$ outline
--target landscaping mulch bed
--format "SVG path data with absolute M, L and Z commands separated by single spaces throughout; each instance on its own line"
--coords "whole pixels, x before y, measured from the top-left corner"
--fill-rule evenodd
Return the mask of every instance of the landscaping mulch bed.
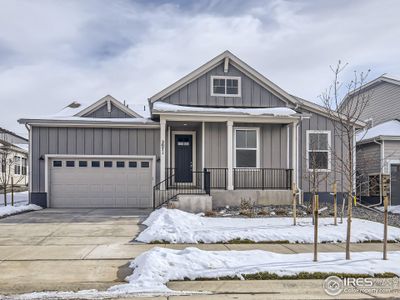
M 262 218 L 263 217 L 292 217 L 292 205 L 276 205 L 260 206 L 256 205 L 251 207 L 247 207 L 244 209 L 238 206 L 232 206 L 217 208 L 214 213 L 209 213 L 208 216 L 242 217 Z M 357 206 L 353 206 L 353 217 L 381 223 L 383 223 L 383 212 L 373 209 L 369 209 L 359 205 Z M 297 205 L 297 217 L 312 217 L 312 213 L 310 205 Z M 327 207 L 327 209 L 320 212 L 319 217 L 333 217 L 333 203 L 320 203 L 320 209 Z M 388 224 L 391 226 L 400 227 L 400 214 L 396 214 L 388 213 Z M 338 204 L 338 223 L 340 220 L 342 206 Z M 347 214 L 347 206 L 345 208 L 344 218 Z

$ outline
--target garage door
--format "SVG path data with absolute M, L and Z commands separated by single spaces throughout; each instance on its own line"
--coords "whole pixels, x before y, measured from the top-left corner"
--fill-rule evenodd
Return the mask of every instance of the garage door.
M 87 207 L 136 207 L 141 208 L 152 207 L 152 186 L 153 182 L 152 173 L 153 168 L 152 164 L 152 160 L 140 159 L 110 159 L 104 158 L 100 159 L 92 158 L 87 159 L 83 157 L 82 158 L 64 159 L 54 158 L 49 161 L 49 180 L 50 206 L 60 208 Z
M 391 205 L 400 205 L 400 164 L 392 164 L 391 167 Z

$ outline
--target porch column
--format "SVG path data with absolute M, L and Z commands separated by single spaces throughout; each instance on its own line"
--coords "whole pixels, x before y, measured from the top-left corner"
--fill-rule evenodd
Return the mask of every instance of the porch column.
M 166 153 L 165 147 L 166 149 L 166 139 L 165 141 L 166 135 L 166 120 L 162 119 L 160 121 L 160 182 L 164 181 L 165 180 L 166 168 L 165 151 Z M 166 185 L 162 184 L 161 189 L 164 190 L 165 188 L 165 186 Z
M 297 122 L 293 122 L 295 123 L 292 123 L 292 164 L 291 168 L 293 169 L 292 176 L 293 174 L 292 183 L 295 182 L 297 187 L 297 160 L 298 156 L 297 151 L 297 145 L 298 141 L 297 132 Z
M 227 163 L 228 173 L 227 188 L 228 190 L 232 190 L 234 189 L 233 182 L 233 121 L 227 121 Z

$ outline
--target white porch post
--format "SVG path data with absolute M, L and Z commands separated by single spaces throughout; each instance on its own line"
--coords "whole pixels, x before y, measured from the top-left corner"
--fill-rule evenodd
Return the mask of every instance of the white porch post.
M 166 162 L 165 158 L 166 146 L 166 120 L 162 119 L 160 121 L 160 180 L 161 182 L 165 180 L 165 178 L 166 170 L 165 172 L 166 166 Z M 161 189 L 163 190 L 165 189 L 165 185 L 163 184 L 162 183 Z
M 228 173 L 227 188 L 228 190 L 232 190 L 234 189 L 233 182 L 233 121 L 227 121 L 227 163 Z
M 292 181 L 292 183 L 296 183 L 296 187 L 298 185 L 297 180 L 297 156 L 298 158 L 297 149 L 297 144 L 298 140 L 297 133 L 297 122 L 293 122 L 292 125 L 292 167 L 293 171 L 292 176 L 293 176 Z

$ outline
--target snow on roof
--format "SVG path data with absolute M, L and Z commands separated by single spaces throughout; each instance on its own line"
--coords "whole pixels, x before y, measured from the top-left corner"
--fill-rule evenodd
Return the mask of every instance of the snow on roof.
M 29 144 L 14 144 L 15 146 L 22 149 L 26 151 L 29 151 Z
M 289 108 L 285 107 L 263 108 L 235 108 L 231 107 L 225 108 L 203 107 L 187 106 L 183 106 L 177 105 L 161 102 L 155 102 L 153 105 L 153 110 L 156 112 L 187 112 L 208 113 L 212 114 L 216 113 L 231 114 L 258 115 L 286 116 L 291 116 L 297 114 L 297 112 Z
M 38 120 L 39 122 L 43 121 L 60 123 L 64 122 L 69 123 L 110 123 L 110 124 L 114 123 L 137 124 L 145 124 L 152 125 L 159 124 L 148 118 L 98 118 L 80 117 L 70 116 L 72 117 L 49 116 L 42 116 L 38 117 L 26 118 L 19 119 L 20 123 L 33 123 Z
M 51 116 L 56 117 L 70 117 L 74 116 L 80 112 L 84 110 L 93 104 L 93 102 L 75 101 L 74 101 L 53 115 Z M 128 107 L 139 114 L 145 117 L 149 117 L 150 115 L 148 106 L 143 104 L 131 104 L 127 103 Z
M 369 129 L 363 131 L 357 134 L 357 142 L 363 141 L 379 137 L 379 136 L 392 137 L 400 137 L 400 120 L 391 120 L 373 127 Z

